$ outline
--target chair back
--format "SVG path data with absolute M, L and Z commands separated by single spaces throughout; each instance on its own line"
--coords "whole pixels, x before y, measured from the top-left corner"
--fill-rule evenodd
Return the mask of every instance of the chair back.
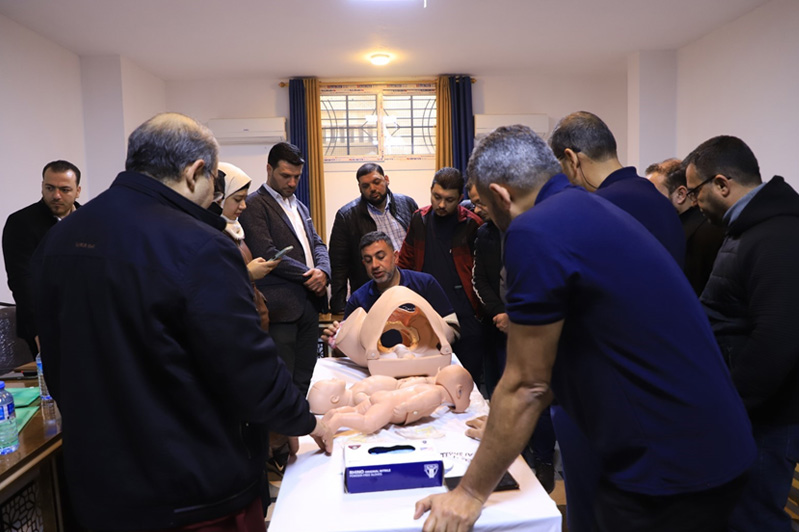
M 33 361 L 33 357 L 27 344 L 25 341 L 17 337 L 16 330 L 16 307 L 0 307 L 0 374 L 6 373 L 19 366 Z

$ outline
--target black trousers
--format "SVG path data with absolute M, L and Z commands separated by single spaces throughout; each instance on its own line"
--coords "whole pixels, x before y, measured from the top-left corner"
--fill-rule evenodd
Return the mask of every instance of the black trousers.
M 728 519 L 745 485 L 745 474 L 730 482 L 705 491 L 663 496 L 654 496 L 628 492 L 619 489 L 605 480 L 601 480 L 594 505 L 594 516 L 599 532 L 722 532 L 727 530 Z
M 275 343 L 279 355 L 292 375 L 294 384 L 299 388 L 303 395 L 307 394 L 318 354 L 317 347 L 319 335 L 319 317 L 318 312 L 310 300 L 306 297 L 303 313 L 296 322 L 270 322 L 269 333 Z

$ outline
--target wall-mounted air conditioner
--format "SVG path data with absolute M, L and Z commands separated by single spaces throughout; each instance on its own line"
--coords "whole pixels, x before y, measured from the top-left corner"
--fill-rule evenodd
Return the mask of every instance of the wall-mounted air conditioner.
M 216 119 L 209 120 L 208 126 L 212 131 L 220 144 L 273 144 L 286 140 L 286 117 L 273 117 L 271 118 Z
M 508 114 L 498 115 L 474 114 L 475 132 L 475 138 L 479 139 L 486 136 L 498 127 L 521 124 L 529 127 L 541 137 L 545 137 L 549 132 L 549 122 L 548 115 L 544 114 Z

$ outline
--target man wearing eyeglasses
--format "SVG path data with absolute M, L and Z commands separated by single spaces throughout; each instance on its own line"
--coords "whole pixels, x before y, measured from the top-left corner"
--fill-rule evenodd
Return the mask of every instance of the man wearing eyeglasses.
M 682 160 L 672 158 L 649 166 L 646 171 L 646 178 L 650 180 L 661 194 L 668 198 L 677 212 L 685 234 L 686 248 L 684 271 L 698 297 L 701 294 L 712 270 L 715 259 L 725 234 L 721 228 L 710 223 L 695 204 L 695 191 L 688 190 Z
M 81 190 L 80 183 L 81 173 L 77 166 L 65 160 L 57 160 L 47 164 L 42 171 L 42 199 L 10 215 L 4 228 L 2 242 L 3 254 L 8 280 L 8 285 L 12 292 L 16 305 L 17 336 L 25 340 L 34 356 L 38 352 L 32 295 L 30 287 L 30 260 L 36 248 L 53 226 L 81 206 L 77 201 Z
M 731 531 L 791 531 L 791 520 L 784 510 L 799 454 L 799 303 L 799 195 L 779 175 L 763 184 L 757 160 L 748 146 L 737 137 L 719 136 L 702 143 L 684 160 L 689 191 L 706 217 L 726 229 L 726 236 L 701 299 L 736 387 L 749 414 L 758 451 L 756 466 L 751 469 L 744 493 L 730 520 Z

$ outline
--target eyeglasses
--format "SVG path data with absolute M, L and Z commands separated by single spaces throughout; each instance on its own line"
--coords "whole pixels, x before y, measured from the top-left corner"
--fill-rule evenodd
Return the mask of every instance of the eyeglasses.
M 699 190 L 706 184 L 714 179 L 716 175 L 713 175 L 699 184 L 697 186 L 687 190 L 686 195 L 690 200 L 695 200 Z

